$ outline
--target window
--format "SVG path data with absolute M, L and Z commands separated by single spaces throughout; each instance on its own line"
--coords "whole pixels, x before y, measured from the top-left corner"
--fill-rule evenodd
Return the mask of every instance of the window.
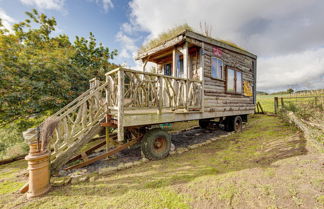
M 214 57 L 212 57 L 211 60 L 211 74 L 212 78 L 223 79 L 223 61 L 221 59 Z
M 169 64 L 165 64 L 164 67 L 164 75 L 166 75 L 171 76 L 172 74 L 172 66 L 170 62 Z
M 184 72 L 183 59 L 178 59 L 177 64 L 177 77 L 183 78 L 184 76 Z
M 242 94 L 243 92 L 242 86 L 243 82 L 242 72 L 230 67 L 228 67 L 227 70 L 227 80 L 226 89 L 228 93 L 231 93 Z

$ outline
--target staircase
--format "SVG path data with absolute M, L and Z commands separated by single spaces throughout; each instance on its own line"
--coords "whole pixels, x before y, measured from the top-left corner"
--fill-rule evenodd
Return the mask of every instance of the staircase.
M 49 118 L 58 122 L 56 127 L 54 130 L 53 135 L 49 141 L 48 150 L 52 150 L 51 155 L 51 171 L 57 171 L 67 162 L 87 143 L 103 128 L 99 125 L 104 120 L 107 110 L 106 97 L 105 97 L 108 85 L 107 81 L 101 84 L 99 80 L 93 79 L 90 82 L 90 89 L 85 92 L 75 99 L 70 103 L 50 117 Z M 39 140 L 38 133 L 34 134 L 33 141 Z M 39 126 L 44 125 L 45 122 Z

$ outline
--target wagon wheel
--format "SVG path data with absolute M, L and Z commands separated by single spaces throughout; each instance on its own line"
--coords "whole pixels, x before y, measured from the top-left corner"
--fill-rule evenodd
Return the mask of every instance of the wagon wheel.
M 142 140 L 141 148 L 143 153 L 145 157 L 151 160 L 157 160 L 162 159 L 168 156 L 171 146 L 171 136 L 165 131 L 161 129 L 157 128 L 158 129 L 153 129 L 148 131 L 144 136 Z
M 226 131 L 233 131 L 238 132 L 242 131 L 243 122 L 241 116 L 230 116 L 232 117 L 228 117 L 224 120 L 223 124 L 224 122 L 224 127 Z
M 199 120 L 199 125 L 201 129 L 206 129 L 210 123 L 210 120 L 208 119 L 203 119 Z
M 235 117 L 233 123 L 234 121 L 233 127 L 234 125 L 233 131 L 237 132 L 241 132 L 242 131 L 242 127 L 243 125 L 241 116 L 237 116 Z

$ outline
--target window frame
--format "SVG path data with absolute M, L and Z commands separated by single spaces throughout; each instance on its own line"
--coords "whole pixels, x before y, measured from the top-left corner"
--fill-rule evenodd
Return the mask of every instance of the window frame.
M 211 56 L 210 59 L 210 77 L 213 79 L 221 81 L 225 81 L 226 77 L 226 75 L 224 75 L 225 69 L 224 61 L 220 58 L 216 56 Z M 222 61 L 221 78 L 219 78 L 213 77 L 212 69 L 213 63 L 213 58 L 217 58 L 215 59 L 220 60 Z M 217 71 L 216 74 L 217 76 Z
M 243 82 L 243 71 L 235 67 L 230 66 L 226 66 L 225 69 L 225 75 L 226 79 L 225 86 L 225 92 L 228 94 L 240 95 L 244 95 Z M 234 71 L 234 92 L 230 91 L 228 91 L 228 86 L 227 88 L 228 80 L 228 69 L 230 69 Z M 241 74 L 241 92 L 237 92 L 237 72 L 240 72 Z
M 172 66 L 173 68 L 172 63 L 173 62 L 169 62 L 164 64 L 163 65 L 163 75 L 166 75 L 165 72 L 165 67 L 166 65 L 170 65 L 170 71 L 171 75 L 167 75 L 168 76 L 172 76 L 173 75 L 173 71 Z

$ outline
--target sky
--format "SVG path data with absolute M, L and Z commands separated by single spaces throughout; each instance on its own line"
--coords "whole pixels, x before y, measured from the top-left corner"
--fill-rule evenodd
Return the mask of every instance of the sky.
M 0 0 L 0 17 L 6 27 L 25 19 L 24 11 L 29 11 L 34 8 L 56 18 L 58 23 L 57 33 L 66 33 L 73 40 L 76 35 L 87 37 L 90 31 L 94 33 L 98 41 L 112 49 L 118 49 L 119 55 L 112 61 L 118 64 L 124 64 L 135 68 L 139 65 L 133 60 L 138 48 L 144 43 L 161 33 L 175 26 L 187 23 L 199 32 L 201 30 L 200 25 L 206 23 L 211 29 L 212 36 L 219 39 L 232 41 L 258 56 L 257 90 L 270 92 L 292 88 L 297 90 L 310 89 L 324 89 L 324 0 L 318 0 L 192 0 L 68 0 Z

